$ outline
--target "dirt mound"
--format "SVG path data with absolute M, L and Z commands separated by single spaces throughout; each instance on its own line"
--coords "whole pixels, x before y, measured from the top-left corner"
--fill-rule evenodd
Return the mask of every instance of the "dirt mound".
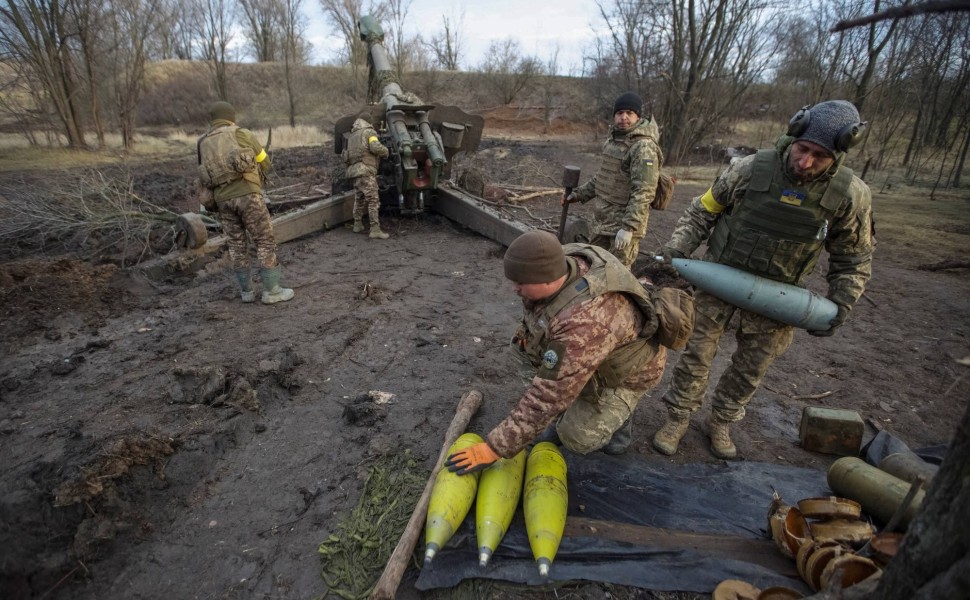
M 90 316 L 101 314 L 113 315 L 132 307 L 133 299 L 128 289 L 128 283 L 119 268 L 112 264 L 94 265 L 72 258 L 52 259 L 29 259 L 0 264 L 0 314 L 4 320 L 0 330 L 4 335 L 22 334 L 39 327 L 45 327 L 43 323 L 60 314 L 75 313 Z

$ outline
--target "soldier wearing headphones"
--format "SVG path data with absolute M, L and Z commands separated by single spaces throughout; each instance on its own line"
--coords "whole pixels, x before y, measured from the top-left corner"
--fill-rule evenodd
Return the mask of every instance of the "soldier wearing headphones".
M 870 277 L 873 248 L 871 198 L 869 187 L 843 164 L 848 151 L 863 139 L 867 128 L 854 105 L 844 100 L 831 100 L 802 108 L 790 121 L 787 134 L 779 138 L 777 146 L 733 162 L 705 193 L 692 201 L 663 250 L 665 258 L 686 258 L 706 240 L 709 248 L 702 259 L 735 267 L 759 276 L 800 286 L 815 267 L 823 248 L 829 253 L 827 297 L 838 305 L 838 313 L 825 330 L 808 332 L 816 336 L 830 336 L 844 322 Z M 711 395 L 712 411 L 705 428 L 714 454 L 720 458 L 733 459 L 738 451 L 730 436 L 730 424 L 742 420 L 747 405 L 773 361 L 790 347 L 795 328 L 738 308 L 699 290 L 695 297 L 695 329 L 674 371 L 671 383 L 663 398 L 667 405 L 667 421 L 653 439 L 653 447 L 667 455 L 674 454 L 689 425 L 691 415 L 701 407 L 707 389 L 710 367 L 725 329 L 734 314 L 738 312 L 737 349 Z

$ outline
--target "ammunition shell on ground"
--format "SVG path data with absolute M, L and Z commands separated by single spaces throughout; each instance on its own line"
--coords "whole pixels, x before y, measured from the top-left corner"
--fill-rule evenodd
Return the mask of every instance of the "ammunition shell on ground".
M 902 504 L 910 489 L 910 484 L 875 467 L 856 457 L 843 457 L 834 462 L 828 470 L 827 478 L 830 488 L 839 495 L 859 502 L 865 512 L 885 524 L 889 521 Z M 925 490 L 920 490 L 913 498 L 900 523 L 900 529 L 905 529 L 916 515 L 925 495 Z
M 551 565 L 555 558 L 564 530 L 568 504 L 568 495 L 566 477 L 566 464 L 558 447 L 548 442 L 543 442 L 536 445 L 530 453 L 527 461 L 523 502 L 526 526 L 533 555 L 538 564 L 538 569 L 541 576 L 548 576 Z
M 426 549 L 424 563 L 429 564 L 437 552 L 449 541 L 468 513 L 475 499 L 479 477 L 479 472 L 466 475 L 459 475 L 442 466 L 435 480 L 430 499 L 426 523 Z M 465 433 L 458 438 L 448 451 L 449 455 L 484 441 L 481 437 L 473 433 Z
M 501 459 L 483 471 L 479 480 L 476 504 L 476 534 L 479 551 L 479 565 L 484 568 L 507 531 L 519 502 L 521 496 L 527 453 L 523 450 L 511 459 Z

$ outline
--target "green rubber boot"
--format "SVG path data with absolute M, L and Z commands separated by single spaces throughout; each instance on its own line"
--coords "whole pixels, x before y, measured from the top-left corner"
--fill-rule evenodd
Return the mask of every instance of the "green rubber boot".
M 252 287 L 251 275 L 249 269 L 244 270 L 239 270 L 235 271 L 236 277 L 239 283 L 241 290 L 241 298 L 243 303 L 251 303 L 255 301 L 255 294 Z
M 281 265 L 277 264 L 274 268 L 261 268 L 261 274 L 264 290 L 262 293 L 261 300 L 263 304 L 270 304 L 287 301 L 291 300 L 295 295 L 292 289 L 281 287 L 280 282 L 282 272 Z

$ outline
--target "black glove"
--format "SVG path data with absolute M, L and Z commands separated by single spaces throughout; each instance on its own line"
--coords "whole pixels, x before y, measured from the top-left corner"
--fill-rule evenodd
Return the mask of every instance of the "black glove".
M 666 276 L 675 279 L 680 278 L 680 274 L 671 261 L 672 258 L 687 258 L 684 254 L 678 250 L 667 247 L 663 247 L 660 251 L 654 254 L 660 259 L 654 266 L 653 270 Z
M 836 329 L 844 323 L 849 313 L 849 309 L 841 305 L 837 305 L 838 309 L 837 315 L 829 321 L 829 329 L 825 330 L 809 330 L 808 333 L 813 336 L 820 337 L 828 337 L 833 335 Z

